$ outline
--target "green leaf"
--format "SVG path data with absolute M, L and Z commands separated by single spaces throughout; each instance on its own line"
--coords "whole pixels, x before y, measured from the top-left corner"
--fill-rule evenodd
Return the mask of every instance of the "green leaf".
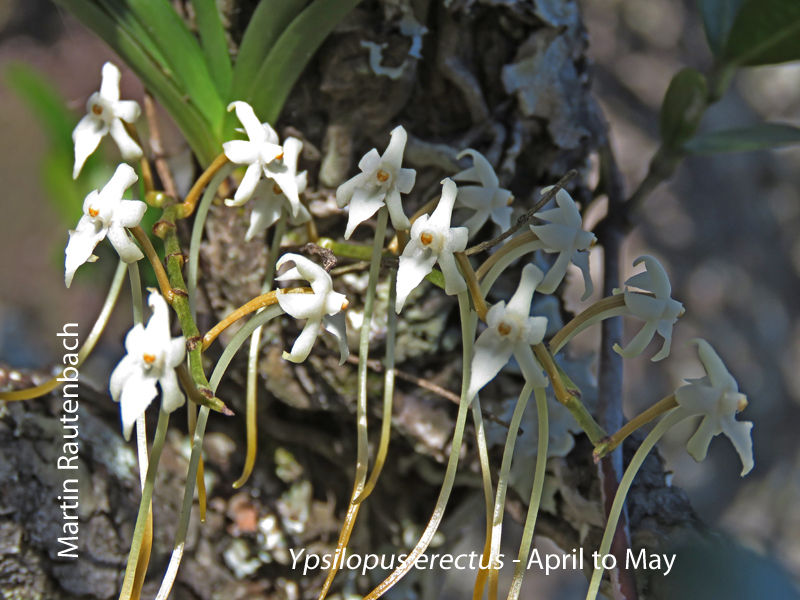
M 245 31 L 235 63 L 232 90 L 230 100 L 245 100 L 251 84 L 269 52 L 280 35 L 300 12 L 306 4 L 306 0 L 261 0 L 257 6 Z
M 64 6 L 86 26 L 93 31 L 109 45 L 137 75 L 145 86 L 166 109 L 175 121 L 198 158 L 203 165 L 208 165 L 219 152 L 220 140 L 214 133 L 209 123 L 194 104 L 196 99 L 186 97 L 185 93 L 154 58 L 140 44 L 140 40 L 129 34 L 117 18 L 113 17 L 89 0 L 55 0 L 57 4 Z
M 225 113 L 225 106 L 215 84 L 198 42 L 186 25 L 167 0 L 126 0 L 123 4 L 133 13 L 162 53 L 171 72 L 172 78 L 182 83 L 184 89 L 217 134 L 221 134 L 221 128 Z
M 725 44 L 738 12 L 744 0 L 698 0 L 698 6 L 702 17 L 707 38 L 714 56 L 718 57 L 722 55 Z
M 800 144 L 800 128 L 790 125 L 774 123 L 762 123 L 755 126 L 718 131 L 698 135 L 685 144 L 685 150 L 695 154 L 711 154 L 729 152 L 742 152 L 767 149 Z
M 232 80 L 232 68 L 225 30 L 215 0 L 191 0 L 195 11 L 196 22 L 206 60 L 217 87 L 220 97 L 224 100 L 228 96 Z
M 305 67 L 325 39 L 341 20 L 358 4 L 361 0 L 316 0 L 292 22 L 280 36 L 272 48 L 251 84 L 247 97 L 258 115 L 267 122 L 276 122 L 289 93 Z
M 708 91 L 705 77 L 695 69 L 685 68 L 676 74 L 671 81 L 664 98 L 660 114 L 660 133 L 664 146 L 671 148 L 677 148 L 693 135 L 707 106 L 708 98 Z
M 736 17 L 725 47 L 723 57 L 727 62 L 742 66 L 750 66 L 780 63 L 800 59 L 800 2 L 796 0 L 746 0 Z

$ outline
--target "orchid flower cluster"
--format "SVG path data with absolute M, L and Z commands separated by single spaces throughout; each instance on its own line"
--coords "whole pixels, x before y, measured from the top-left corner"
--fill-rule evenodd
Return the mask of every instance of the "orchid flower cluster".
M 268 321 L 283 314 L 304 324 L 283 358 L 297 364 L 309 359 L 323 330 L 333 335 L 341 365 L 349 358 L 345 316 L 349 301 L 327 269 L 304 254 L 280 250 L 286 226 L 306 226 L 307 241 L 342 258 L 369 259 L 369 278 L 359 336 L 357 410 L 359 433 L 359 457 L 352 499 L 339 546 L 346 547 L 359 505 L 370 494 L 387 453 L 388 438 L 381 440 L 371 476 L 367 478 L 367 376 L 370 328 L 377 283 L 386 264 L 395 313 L 400 317 L 425 279 L 457 298 L 461 316 L 464 358 L 462 394 L 446 479 L 431 521 L 410 556 L 423 553 L 441 519 L 452 486 L 468 408 L 480 419 L 480 392 L 505 370 L 520 373 L 525 384 L 509 430 L 493 514 L 494 528 L 487 546 L 497 555 L 504 500 L 501 490 L 526 402 L 533 393 L 539 416 L 539 452 L 525 532 L 532 533 L 542 489 L 547 451 L 547 389 L 591 439 L 598 457 L 614 449 L 631 431 L 603 432 L 559 368 L 557 354 L 578 332 L 605 319 L 624 316 L 643 324 L 626 346 L 613 346 L 627 360 L 643 354 L 657 333 L 664 340 L 653 362 L 669 356 L 673 327 L 685 309 L 672 295 L 668 274 L 656 257 L 642 256 L 633 263 L 645 267 L 613 295 L 595 302 L 547 340 L 548 316 L 537 313 L 538 298 L 558 292 L 572 264 L 582 273 L 585 301 L 594 293 L 588 258 L 596 237 L 584 228 L 579 206 L 561 185 L 542 188 L 536 207 L 511 226 L 517 206 L 488 159 L 470 147 L 458 156 L 472 165 L 443 177 L 439 197 L 409 218 L 406 208 L 416 183 L 417 171 L 402 165 L 409 136 L 400 124 L 392 130 L 384 153 L 372 148 L 358 163 L 359 173 L 335 189 L 336 204 L 347 212 L 343 240 L 318 237 L 305 195 L 309 174 L 298 170 L 304 143 L 293 136 L 284 139 L 243 100 L 230 103 L 246 138 L 224 142 L 220 156 L 182 201 L 150 203 L 123 197 L 139 178 L 131 164 L 121 163 L 106 185 L 86 196 L 81 217 L 65 249 L 65 283 L 69 287 L 79 266 L 96 260 L 95 249 L 106 237 L 130 271 L 134 302 L 142 300 L 137 263 L 147 257 L 160 286 L 147 297 L 152 314 L 144 326 L 141 312 L 125 340 L 126 354 L 110 376 L 110 394 L 120 405 L 123 436 L 127 439 L 161 389 L 160 415 L 169 415 L 189 399 L 189 406 L 203 405 L 195 428 L 193 454 L 199 457 L 208 410 L 228 411 L 215 390 L 235 351 Z M 252 206 L 245 241 L 263 239 L 272 228 L 270 265 L 263 292 L 201 337 L 190 306 L 198 290 L 182 278 L 183 256 L 174 221 L 192 215 L 204 187 L 219 173 L 218 182 L 227 179 L 236 168 L 244 169 L 232 198 L 223 200 L 226 207 Z M 699 415 L 702 421 L 686 447 L 695 460 L 705 459 L 711 439 L 721 433 L 730 439 L 742 460 L 742 476 L 753 468 L 751 423 L 735 419 L 748 403 L 714 349 L 705 340 L 697 340 L 698 354 L 709 375 L 680 387 L 659 405 L 664 420 Z M 120 70 L 108 62 L 103 68 L 100 90 L 89 98 L 87 113 L 74 130 L 75 176 L 106 134 L 110 134 L 125 161 L 147 161 L 133 126 L 141 112 L 136 102 L 119 99 Z M 228 325 L 250 313 L 253 319 L 230 341 L 210 379 L 206 379 L 201 354 Z M 493 283 L 511 266 L 520 262 L 518 284 L 512 297 L 488 303 Z M 164 239 L 166 270 L 140 224 L 147 209 L 163 209 L 155 234 Z M 377 222 L 372 249 L 348 241 L 357 228 L 375 216 Z M 411 559 L 366 597 L 378 598 L 414 564 Z M 127 571 L 135 572 L 143 536 L 138 520 Z M 495 229 L 502 235 L 487 246 L 467 248 L 470 240 Z M 387 372 L 393 371 L 394 334 L 387 336 Z M 202 239 L 203 218 L 196 218 L 193 245 Z M 273 279 L 282 283 L 299 281 L 303 285 L 272 290 Z M 174 337 L 170 325 L 171 311 L 177 318 L 182 333 Z M 200 204 L 210 205 L 218 191 L 210 187 Z M 473 256 L 492 250 L 476 270 Z M 530 551 L 530 535 L 520 549 L 521 557 Z M 388 398 L 393 396 L 393 379 L 386 378 Z M 192 481 L 197 472 L 198 457 L 187 477 Z M 454 209 L 467 219 L 454 225 Z M 256 418 L 248 418 L 248 441 L 252 432 Z M 191 247 L 189 265 L 196 261 L 197 247 Z M 490 569 L 489 584 L 496 580 L 496 570 Z M 486 325 L 476 337 L 478 320 Z M 389 221 L 396 235 L 386 234 Z M 337 573 L 333 567 L 326 587 Z

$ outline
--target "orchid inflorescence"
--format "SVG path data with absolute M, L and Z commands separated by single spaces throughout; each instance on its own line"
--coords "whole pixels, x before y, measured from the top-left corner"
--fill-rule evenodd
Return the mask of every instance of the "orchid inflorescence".
M 664 341 L 652 361 L 669 356 L 673 328 L 684 306 L 671 297 L 671 286 L 663 265 L 651 255 L 633 261 L 645 269 L 627 280 L 623 289 L 591 305 L 546 342 L 549 318 L 537 312 L 537 299 L 559 290 L 572 263 L 583 275 L 585 301 L 593 292 L 588 256 L 597 237 L 585 229 L 579 207 L 564 187 L 544 187 L 540 195 L 554 199 L 535 213 L 529 227 L 493 249 L 487 263 L 506 267 L 528 253 L 512 297 L 486 302 L 497 272 L 481 283 L 487 268 L 474 269 L 466 245 L 488 226 L 506 232 L 511 226 L 515 200 L 487 159 L 475 149 L 465 149 L 458 157 L 472 164 L 441 179 L 441 194 L 428 210 L 409 219 L 402 205 L 415 188 L 416 170 L 402 166 L 408 135 L 400 124 L 391 131 L 386 151 L 371 150 L 358 161 L 359 173 L 337 187 L 335 201 L 348 215 L 342 238 L 347 241 L 358 226 L 378 214 L 359 352 L 359 455 L 355 486 L 339 548 L 345 548 L 359 507 L 374 486 L 388 446 L 388 427 L 383 433 L 373 473 L 367 482 L 366 369 L 372 305 L 383 260 L 390 259 L 389 282 L 396 299 L 392 308 L 401 317 L 413 294 L 426 278 L 459 299 L 464 346 L 464 381 L 448 470 L 434 515 L 413 552 L 423 553 L 435 531 L 452 487 L 467 407 L 479 411 L 479 393 L 514 361 L 526 384 L 508 434 L 507 451 L 512 451 L 524 404 L 533 392 L 540 415 L 540 435 L 547 430 L 546 387 L 552 391 L 594 443 L 598 457 L 619 444 L 628 430 L 605 436 L 558 367 L 558 353 L 578 332 L 605 319 L 624 315 L 644 323 L 626 346 L 613 347 L 626 360 L 642 354 L 657 333 Z M 106 237 L 131 270 L 146 255 L 157 275 L 160 289 L 151 291 L 147 302 L 153 312 L 146 325 L 138 321 L 125 338 L 126 355 L 111 374 L 110 393 L 119 406 L 125 439 L 161 389 L 161 411 L 169 415 L 189 398 L 191 405 L 226 410 L 215 394 L 220 377 L 244 338 L 236 334 L 208 382 L 200 354 L 231 322 L 254 312 L 247 334 L 281 313 L 305 322 L 284 359 L 298 364 L 308 359 L 322 330 L 334 335 L 341 364 L 350 356 L 344 316 L 349 303 L 326 268 L 302 253 L 280 251 L 285 227 L 313 223 L 313 215 L 303 197 L 308 183 L 307 171 L 298 172 L 303 143 L 293 136 L 280 143 L 279 134 L 244 101 L 230 102 L 247 138 L 227 141 L 212 169 L 244 167 L 233 197 L 223 202 L 231 208 L 252 204 L 245 241 L 255 240 L 273 228 L 271 265 L 263 293 L 233 313 L 202 338 L 187 301 L 197 293 L 181 276 L 182 254 L 174 223 L 192 212 L 201 189 L 191 191 L 183 205 L 190 210 L 176 210 L 177 197 L 164 206 L 156 234 L 165 240 L 168 274 L 139 225 L 149 207 L 142 201 L 122 199 L 127 189 L 139 180 L 132 166 L 120 163 L 108 184 L 86 196 L 80 221 L 70 235 L 65 254 L 65 283 L 69 287 L 79 266 L 95 260 L 94 249 Z M 708 376 L 676 389 L 657 414 L 703 417 L 686 448 L 695 459 L 704 460 L 712 437 L 724 432 L 741 457 L 744 476 L 753 466 L 750 424 L 734 418 L 748 403 L 711 345 L 698 339 L 697 349 Z M 119 99 L 120 70 L 106 62 L 100 91 L 90 97 L 87 114 L 75 129 L 75 178 L 106 132 L 115 140 L 125 161 L 147 160 L 131 128 L 141 112 L 136 102 Z M 403 565 L 366 598 L 378 598 L 411 567 Z M 356 256 L 358 246 L 334 240 L 325 247 L 342 257 Z M 545 470 L 538 465 L 530 505 L 538 505 Z M 271 291 L 273 273 L 285 265 L 293 265 L 275 279 L 299 284 Z M 170 303 L 180 324 L 181 335 L 173 338 L 170 326 Z M 139 521 L 128 569 L 138 561 Z M 502 512 L 496 505 L 494 535 L 499 535 Z M 540 440 L 538 461 L 547 460 L 546 440 Z M 310 244 L 320 242 L 311 226 L 306 233 Z M 393 379 L 387 379 L 387 398 L 393 397 Z M 397 235 L 392 239 L 385 234 L 388 221 Z M 536 510 L 525 525 L 532 532 Z M 336 572 L 333 568 L 325 585 L 323 596 Z M 475 339 L 478 319 L 486 324 Z M 394 356 L 392 335 L 386 358 Z M 212 202 L 215 189 L 202 201 Z M 207 185 L 211 171 L 200 179 Z

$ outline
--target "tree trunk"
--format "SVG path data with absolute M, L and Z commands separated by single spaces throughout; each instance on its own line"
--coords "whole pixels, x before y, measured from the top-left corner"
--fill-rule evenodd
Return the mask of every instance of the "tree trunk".
M 410 132 L 406 163 L 418 170 L 417 184 L 405 207 L 408 215 L 435 195 L 440 180 L 459 169 L 458 153 L 469 146 L 483 152 L 496 167 L 503 186 L 512 190 L 519 212 L 533 204 L 534 194 L 573 168 L 580 172 L 570 192 L 586 206 L 594 192 L 586 186 L 590 155 L 606 143 L 605 123 L 591 95 L 585 33 L 576 1 L 540 0 L 533 2 L 368 0 L 354 10 L 320 49 L 288 100 L 277 130 L 304 138 L 303 168 L 309 169 L 311 206 L 323 234 L 336 236 L 343 221 L 333 212 L 332 189 L 355 172 L 355 161 L 373 146 L 384 148 L 390 129 L 400 123 Z M 292 567 L 290 549 L 331 552 L 348 502 L 355 461 L 355 367 L 341 366 L 320 344 L 306 363 L 296 366 L 280 358 L 298 331 L 291 322 L 269 326 L 260 364 L 259 452 L 254 475 L 240 492 L 230 488 L 243 466 L 244 359 L 240 357 L 218 393 L 238 413 L 233 419 L 212 415 L 206 446 L 206 472 L 210 478 L 208 523 L 200 527 L 194 518 L 173 598 L 315 598 L 325 574 L 319 569 L 306 576 Z M 120 437 L 116 407 L 101 390 L 81 385 L 80 560 L 62 560 L 55 555 L 62 516 L 55 500 L 63 478 L 54 466 L 61 451 L 61 396 L 1 407 L 0 442 L 4 486 L 0 492 L 0 589 L 4 598 L 113 598 L 118 594 L 138 504 L 138 486 L 133 451 Z M 398 382 L 389 460 L 378 486 L 362 512 L 351 546 L 355 552 L 406 552 L 429 517 L 439 488 L 456 408 L 447 400 L 407 381 Z M 590 444 L 573 423 L 565 423 L 549 466 L 553 491 L 536 528 L 567 551 L 582 545 L 588 554 L 597 549 L 604 524 L 597 467 L 592 462 Z M 210 324 L 258 293 L 267 258 L 265 240 L 243 243 L 246 215 L 220 205 L 212 210 L 202 260 L 204 299 L 200 324 Z M 429 290 L 418 295 L 404 313 L 398 334 L 399 369 L 451 390 L 458 390 L 461 367 L 454 299 Z M 662 461 L 655 455 L 648 459 L 628 499 L 632 547 L 661 551 L 682 536 L 692 536 L 700 527 L 683 492 L 666 484 Z M 174 419 L 156 486 L 154 551 L 144 597 L 153 597 L 169 556 L 186 467 L 182 417 Z M 480 495 L 475 446 L 468 435 L 459 480 L 447 511 L 454 515 L 472 507 L 466 526 L 481 522 L 483 511 L 471 501 Z M 487 412 L 503 419 L 522 379 L 512 373 L 488 389 L 482 401 Z M 233 47 L 240 36 L 254 1 L 224 3 Z M 413 597 L 420 589 L 436 598 L 446 593 L 417 573 L 389 594 L 393 598 Z M 597 396 L 587 360 L 564 359 L 583 385 L 583 399 L 593 407 Z M 375 571 L 360 579 L 341 574 L 334 588 L 364 594 L 380 580 Z M 373 372 L 370 400 L 371 440 L 376 439 L 382 376 Z M 523 519 L 528 493 L 522 482 L 511 489 L 511 513 Z M 446 519 L 444 552 L 451 551 L 468 527 Z M 386 298 L 380 303 L 371 356 L 381 357 Z M 364 291 L 365 271 L 342 278 L 352 299 Z M 658 598 L 649 579 L 661 574 L 636 573 L 640 598 Z M 496 284 L 505 295 L 514 289 L 517 278 L 514 272 Z M 500 426 L 492 450 L 493 465 L 499 465 L 503 430 Z M 518 470 L 522 471 L 533 469 L 533 459 L 521 449 Z M 626 462 L 641 438 L 625 446 Z M 11 387 L 24 387 L 25 381 L 8 380 Z M 567 316 L 559 306 L 551 314 Z

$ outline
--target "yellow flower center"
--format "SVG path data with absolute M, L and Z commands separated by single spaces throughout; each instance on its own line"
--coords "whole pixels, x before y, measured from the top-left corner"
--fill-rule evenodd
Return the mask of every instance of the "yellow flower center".
M 97 217 L 100 211 L 92 207 L 91 206 L 88 210 L 89 216 L 93 217 Z
M 381 169 L 377 171 L 376 178 L 377 178 L 379 182 L 384 183 L 390 178 L 390 174 L 386 171 L 382 169 Z
M 341 305 L 341 310 L 346 310 L 349 306 L 349 302 L 346 298 Z
M 425 232 L 420 235 L 420 240 L 422 244 L 426 246 L 430 245 L 433 241 L 433 235 L 427 232 Z
M 512 332 L 512 327 L 508 324 L 505 322 L 501 322 L 497 327 L 498 332 L 502 335 L 505 336 Z
M 282 193 L 282 189 L 280 187 L 277 183 L 274 183 L 272 189 L 274 194 L 279 195 Z
M 282 151 L 280 154 L 276 156 L 274 160 L 282 160 L 284 156 L 284 154 Z
M 156 358 L 156 356 L 154 355 L 145 353 L 144 355 L 143 353 L 143 360 L 147 365 L 151 365 L 155 362 Z
M 98 104 L 94 104 L 91 109 L 92 113 L 98 116 L 102 115 L 103 111 L 103 107 Z

